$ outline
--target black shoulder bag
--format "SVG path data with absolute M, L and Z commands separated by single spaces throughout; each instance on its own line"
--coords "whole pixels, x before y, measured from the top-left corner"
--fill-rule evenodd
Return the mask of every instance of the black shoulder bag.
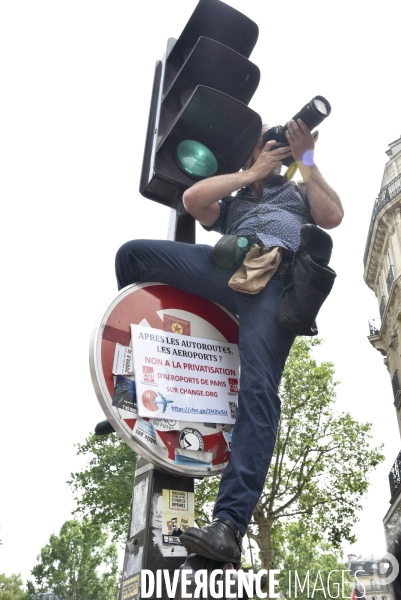
M 335 271 L 328 266 L 331 255 L 333 245 L 331 237 L 316 225 L 312 224 L 302 225 L 300 246 L 294 254 L 292 266 L 292 270 L 282 276 L 284 286 L 279 299 L 276 315 L 278 323 L 285 329 L 298 335 L 313 336 L 317 335 L 318 331 L 316 323 L 316 317 L 323 303 L 331 291 L 336 275 Z

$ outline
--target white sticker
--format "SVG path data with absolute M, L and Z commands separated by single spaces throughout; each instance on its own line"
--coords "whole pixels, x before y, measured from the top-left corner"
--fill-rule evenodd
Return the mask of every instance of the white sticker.
M 180 431 L 189 426 L 188 421 L 178 421 L 170 419 L 158 419 L 152 418 L 148 420 L 153 426 L 156 431 Z M 217 433 L 223 429 L 224 425 L 220 424 L 212 423 L 197 423 L 196 427 L 200 432 L 203 436 L 212 435 Z M 231 425 L 226 427 L 232 427 Z
M 152 453 L 153 452 L 166 459 L 168 456 L 168 452 L 162 441 L 158 435 L 150 422 L 140 417 L 137 418 L 133 431 L 133 436 L 142 442 L 142 444 L 152 449 Z
M 149 419 L 149 421 L 153 426 L 155 430 L 160 431 L 170 431 L 179 430 L 181 429 L 180 422 L 175 420 L 161 419 Z
M 134 371 L 133 358 L 133 354 L 131 346 L 124 346 L 118 343 L 116 343 L 115 353 L 114 358 L 113 367 L 112 371 L 114 375 L 133 375 Z
M 175 462 L 181 465 L 202 467 L 206 468 L 211 466 L 213 458 L 213 453 L 205 451 L 176 448 L 175 451 Z
M 227 443 L 228 448 L 231 452 L 232 435 L 232 432 L 234 431 L 230 430 L 232 431 L 223 431 L 223 435 Z

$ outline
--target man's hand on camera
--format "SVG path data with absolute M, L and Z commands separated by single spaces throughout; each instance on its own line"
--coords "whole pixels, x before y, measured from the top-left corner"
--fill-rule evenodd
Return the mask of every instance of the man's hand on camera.
M 277 171 L 279 173 L 284 159 L 291 155 L 291 151 L 289 147 L 284 147 L 275 149 L 274 147 L 277 145 L 277 141 L 268 141 L 265 145 L 263 149 L 254 163 L 248 170 L 256 176 L 254 181 L 263 181 L 268 177 Z
M 309 129 L 300 118 L 296 122 L 292 119 L 287 125 L 288 129 L 286 133 L 293 157 L 297 162 L 301 175 L 306 186 L 306 190 L 312 216 L 316 224 L 325 229 L 331 229 L 337 227 L 341 222 L 344 213 L 340 199 L 337 194 L 328 184 L 323 177 L 314 161 L 314 151 L 315 143 L 312 135 Z
M 290 145 L 292 155 L 297 162 L 301 162 L 307 166 L 311 166 L 313 163 L 313 158 L 315 142 L 309 129 L 300 118 L 296 121 L 292 120 L 288 122 L 287 127 L 286 135 L 288 142 Z

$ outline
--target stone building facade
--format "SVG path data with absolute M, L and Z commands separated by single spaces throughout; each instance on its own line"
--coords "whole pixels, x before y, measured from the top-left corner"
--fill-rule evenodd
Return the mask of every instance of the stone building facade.
M 367 557 L 352 555 L 348 555 L 348 568 L 352 577 L 354 577 L 354 585 L 356 592 L 356 597 L 362 600 L 393 600 L 394 597 L 391 584 L 384 583 L 389 574 L 389 570 L 384 566 L 388 564 L 386 556 L 367 556 Z
M 389 148 L 386 152 L 389 158 L 385 168 L 380 191 L 373 208 L 364 257 L 364 280 L 376 295 L 378 302 L 380 318 L 369 320 L 369 341 L 383 356 L 391 380 L 396 416 L 401 436 L 401 137 L 389 144 Z M 387 542 L 390 548 L 396 533 L 401 533 L 401 451 L 397 457 L 389 475 L 391 497 L 389 510 L 384 520 Z

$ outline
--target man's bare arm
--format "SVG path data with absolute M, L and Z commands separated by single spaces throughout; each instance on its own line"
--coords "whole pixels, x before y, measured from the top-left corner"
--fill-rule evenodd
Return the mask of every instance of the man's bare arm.
M 185 191 L 183 195 L 183 201 L 185 209 L 198 221 L 203 225 L 210 227 L 217 221 L 220 213 L 220 207 L 217 201 L 244 186 L 249 185 L 252 181 L 249 171 L 241 171 L 241 172 L 207 178 L 196 183 Z
M 290 154 L 290 150 L 285 148 L 270 151 L 277 142 L 268 142 L 254 164 L 250 167 L 237 173 L 217 176 L 205 179 L 196 183 L 185 191 L 183 195 L 183 200 L 186 210 L 197 220 L 203 225 L 209 227 L 213 225 L 219 217 L 220 211 L 218 201 L 245 186 L 250 185 L 256 182 L 265 180 L 274 170 L 278 166 L 282 165 L 282 160 Z
M 320 172 L 317 166 L 314 165 L 310 167 L 301 167 L 300 171 L 305 182 L 306 190 L 311 212 L 316 224 L 326 229 L 332 229 L 338 226 L 342 221 L 344 214 L 340 198 L 337 194 L 327 183 Z
M 296 122 L 291 120 L 288 125 L 287 137 L 293 156 L 296 160 L 300 171 L 304 181 L 312 215 L 317 225 L 328 230 L 336 227 L 341 223 L 344 213 L 340 198 L 334 190 L 327 183 L 313 160 L 314 142 L 312 135 L 306 125 L 300 119 Z M 311 160 L 305 161 L 313 163 L 310 167 L 303 163 L 304 154 Z

